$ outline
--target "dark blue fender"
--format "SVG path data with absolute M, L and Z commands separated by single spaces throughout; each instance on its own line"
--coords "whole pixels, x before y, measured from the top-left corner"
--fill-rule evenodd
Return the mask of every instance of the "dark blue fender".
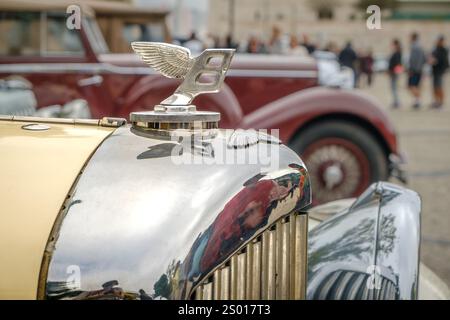
M 416 192 L 389 183 L 382 182 L 371 185 L 349 208 L 316 226 L 309 234 L 308 275 L 307 299 L 417 299 L 418 293 L 421 200 Z

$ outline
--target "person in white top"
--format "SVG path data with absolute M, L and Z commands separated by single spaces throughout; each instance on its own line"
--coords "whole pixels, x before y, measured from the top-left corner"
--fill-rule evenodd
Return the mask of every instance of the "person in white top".
M 288 51 L 287 53 L 290 55 L 308 56 L 309 55 L 308 51 L 305 47 L 300 45 L 298 39 L 295 35 L 291 35 L 290 40 Z
M 204 49 L 204 45 L 201 40 L 198 39 L 195 32 L 192 32 L 190 37 L 189 40 L 184 43 L 183 46 L 187 48 L 194 54 L 201 53 Z

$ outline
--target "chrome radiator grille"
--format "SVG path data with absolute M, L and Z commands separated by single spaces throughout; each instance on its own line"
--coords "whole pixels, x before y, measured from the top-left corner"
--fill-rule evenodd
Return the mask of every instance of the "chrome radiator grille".
M 312 299 L 321 300 L 396 300 L 398 296 L 395 283 L 388 279 L 381 276 L 379 289 L 369 289 L 367 282 L 369 280 L 370 274 L 345 270 L 338 270 L 328 275 L 320 285 L 317 291 L 314 295 Z
M 288 216 L 280 219 L 223 263 L 194 290 L 193 298 L 200 300 L 207 300 L 211 299 L 220 300 L 235 299 L 239 300 L 276 299 L 304 299 L 306 289 L 307 247 L 307 215 L 303 213 L 293 213 Z

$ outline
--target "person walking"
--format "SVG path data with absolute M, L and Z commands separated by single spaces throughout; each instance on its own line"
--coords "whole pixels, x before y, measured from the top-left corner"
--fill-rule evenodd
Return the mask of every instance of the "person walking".
M 316 49 L 316 46 L 312 43 L 310 42 L 309 37 L 307 34 L 303 34 L 303 42 L 300 44 L 304 47 L 305 47 L 310 55 L 313 54 Z
M 425 53 L 422 47 L 419 42 L 419 36 L 416 32 L 411 35 L 411 44 L 409 62 L 408 70 L 409 72 L 408 83 L 408 87 L 414 99 L 413 108 L 418 110 L 420 107 L 420 98 L 421 94 L 420 89 L 420 84 L 422 76 L 422 71 L 424 66 L 426 62 L 426 58 Z
M 189 38 L 183 45 L 184 46 L 190 50 L 193 54 L 197 54 L 202 52 L 204 49 L 204 45 L 202 41 L 198 39 L 195 32 L 192 32 Z
M 282 54 L 283 52 L 283 46 L 281 38 L 281 29 L 276 26 L 273 26 L 272 30 L 272 34 L 269 41 L 268 45 L 269 53 L 274 54 Z
M 431 107 L 437 109 L 442 108 L 443 104 L 444 97 L 443 86 L 443 76 L 445 72 L 449 66 L 449 61 L 448 57 L 449 53 L 444 43 L 445 41 L 444 36 L 440 36 L 437 41 L 436 46 L 433 51 L 431 55 L 431 60 L 433 81 L 434 101 Z
M 308 56 L 309 54 L 308 50 L 304 47 L 300 45 L 296 36 L 295 35 L 291 35 L 290 38 L 289 47 L 287 53 L 287 54 L 291 55 L 304 56 Z
M 264 49 L 263 45 L 259 39 L 255 36 L 250 36 L 249 40 L 248 41 L 246 52 L 249 53 L 255 54 L 264 53 Z
M 351 68 L 354 74 L 354 82 L 356 86 L 357 81 L 357 77 L 356 62 L 358 58 L 356 53 L 352 47 L 352 45 L 350 41 L 349 41 L 344 48 L 339 54 L 338 58 L 341 65 Z
M 373 78 L 373 66 L 374 62 L 373 53 L 371 48 L 369 48 L 366 53 L 362 55 L 359 57 L 360 61 L 360 70 L 361 74 L 365 74 L 367 79 L 367 85 L 369 88 L 372 84 Z
M 403 71 L 402 58 L 402 50 L 400 41 L 397 39 L 392 40 L 392 53 L 389 59 L 388 73 L 389 72 L 391 88 L 393 100 L 392 107 L 396 108 L 400 107 L 400 104 L 398 92 L 398 79 L 400 75 Z

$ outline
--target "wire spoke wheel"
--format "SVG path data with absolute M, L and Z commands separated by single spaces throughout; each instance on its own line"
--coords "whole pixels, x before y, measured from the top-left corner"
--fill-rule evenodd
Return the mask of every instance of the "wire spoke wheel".
M 346 140 L 337 138 L 328 138 L 319 140 L 308 147 L 303 154 L 303 158 L 309 171 L 312 185 L 314 189 L 314 199 L 319 203 L 330 201 L 360 194 L 370 182 L 369 171 L 370 166 L 367 158 L 361 150 L 357 146 Z
M 344 198 L 357 197 L 374 181 L 384 180 L 388 179 L 388 163 L 386 154 L 377 139 L 363 128 L 351 122 L 334 120 L 313 124 L 299 132 L 290 144 L 291 148 L 297 152 L 305 163 L 310 175 L 313 197 L 313 203 L 317 204 Z

